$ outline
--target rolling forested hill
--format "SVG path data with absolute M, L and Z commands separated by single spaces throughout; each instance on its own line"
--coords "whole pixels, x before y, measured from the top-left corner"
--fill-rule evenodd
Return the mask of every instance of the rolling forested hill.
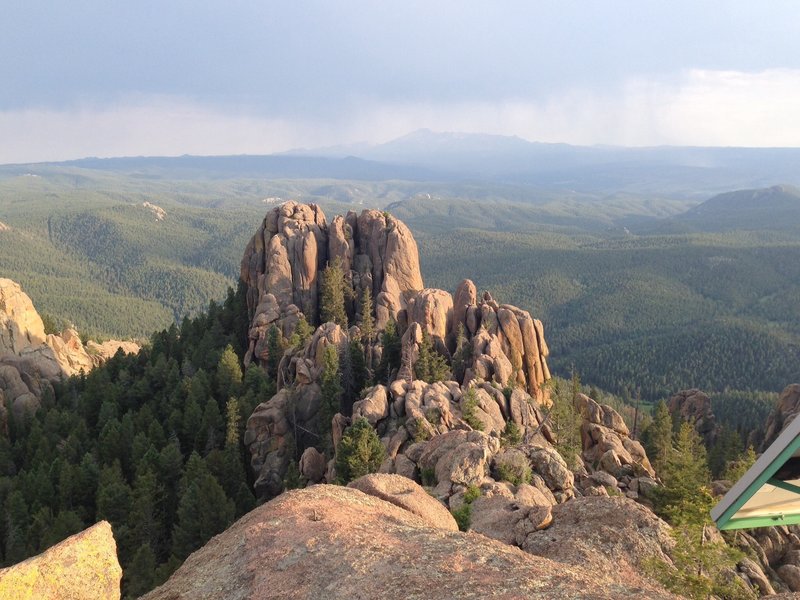
M 763 189 L 741 190 L 717 195 L 682 214 L 669 224 L 675 227 L 683 226 L 694 231 L 712 232 L 773 230 L 784 231 L 796 231 L 797 224 L 800 220 L 800 190 L 792 186 L 781 185 Z

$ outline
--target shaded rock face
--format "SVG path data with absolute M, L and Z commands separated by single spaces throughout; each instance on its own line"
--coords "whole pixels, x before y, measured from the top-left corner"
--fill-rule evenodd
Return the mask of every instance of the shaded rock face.
M 70 537 L 37 556 L 28 559 L 11 567 L 0 570 L 0 598 L 20 600 L 38 600 L 48 598 L 67 598 L 77 600 L 118 600 L 120 596 L 120 583 L 122 571 L 117 559 L 116 546 L 110 524 L 103 521 L 82 532 Z
M 759 589 L 762 595 L 767 595 L 775 592 L 800 591 L 800 581 L 797 577 L 800 572 L 800 526 L 782 526 L 759 528 L 747 531 L 739 531 L 734 539 L 735 545 L 752 558 L 739 564 L 739 573 L 754 586 Z
M 282 387 L 275 396 L 257 406 L 247 421 L 243 440 L 251 455 L 250 466 L 256 478 L 254 487 L 259 498 L 269 498 L 283 492 L 283 481 L 290 461 L 297 459 L 295 452 L 320 444 L 315 432 L 320 430 L 319 418 L 321 403 L 321 390 L 318 382 L 323 368 L 323 358 L 326 347 L 332 345 L 342 352 L 348 341 L 346 333 L 335 323 L 326 323 L 318 328 L 302 349 L 285 354 L 279 366 L 279 383 Z
M 90 341 L 85 348 L 75 328 L 67 328 L 59 335 L 45 334 L 42 320 L 31 301 L 18 284 L 8 279 L 0 278 L 0 397 L 3 401 L 0 411 L 0 430 L 5 431 L 7 424 L 6 405 L 10 405 L 16 419 L 21 419 L 37 410 L 44 394 L 53 392 L 52 384 L 64 377 L 90 371 L 110 358 L 120 349 L 127 353 L 139 353 L 139 346 L 131 342 L 108 341 L 101 345 Z
M 711 408 L 711 399 L 704 393 L 697 389 L 692 389 L 681 391 L 671 397 L 667 403 L 670 413 L 679 415 L 681 420 L 692 423 L 708 448 L 715 442 L 718 432 L 716 420 Z
M 782 391 L 777 404 L 767 419 L 763 432 L 764 437 L 759 449 L 761 453 L 774 442 L 786 426 L 790 424 L 800 411 L 800 384 L 796 383 L 788 386 Z
M 489 589 L 494 598 L 540 598 L 613 599 L 624 597 L 673 598 L 670 594 L 639 579 L 622 578 L 616 568 L 598 572 L 577 564 L 556 563 L 548 558 L 535 557 L 500 542 L 479 535 L 432 528 L 426 521 L 405 509 L 354 489 L 335 486 L 315 486 L 302 490 L 289 492 L 249 513 L 188 558 L 164 585 L 142 597 L 147 600 L 217 599 L 234 600 L 256 598 L 336 599 L 379 598 L 398 595 L 410 599 L 484 598 Z

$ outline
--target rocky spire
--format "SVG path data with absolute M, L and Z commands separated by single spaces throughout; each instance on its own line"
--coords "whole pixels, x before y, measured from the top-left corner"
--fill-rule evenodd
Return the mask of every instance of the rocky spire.
M 247 302 L 251 321 L 250 346 L 244 362 L 265 359 L 266 333 L 272 324 L 279 326 L 288 338 L 301 312 L 312 325 L 320 324 L 320 274 L 330 261 L 340 259 L 350 291 L 347 312 L 352 321 L 360 312 L 358 304 L 363 296 L 364 289 L 369 288 L 374 300 L 374 314 L 377 328 L 382 329 L 390 319 L 397 320 L 401 311 L 406 309 L 408 301 L 423 285 L 416 242 L 406 225 L 388 214 L 375 210 L 365 210 L 358 217 L 354 212 L 335 217 L 329 226 L 322 210 L 315 204 L 301 204 L 291 201 L 274 208 L 268 214 L 246 248 L 241 264 L 241 280 L 247 287 Z

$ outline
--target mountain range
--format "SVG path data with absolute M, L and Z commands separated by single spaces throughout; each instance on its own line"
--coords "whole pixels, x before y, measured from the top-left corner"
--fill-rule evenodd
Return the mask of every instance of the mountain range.
M 382 144 L 359 144 L 312 149 L 301 149 L 270 156 L 211 156 L 91 158 L 48 164 L 131 173 L 139 177 L 180 179 L 238 177 L 358 179 L 368 181 L 406 180 L 411 181 L 480 181 L 496 183 L 512 183 L 535 187 L 585 193 L 646 192 L 678 197 L 700 198 L 732 189 L 764 187 L 780 182 L 800 186 L 800 148 L 650 147 L 577 146 L 526 141 L 520 137 L 470 133 L 447 133 L 420 130 Z M 30 172 L 30 165 L 8 165 L 0 167 L 0 174 Z

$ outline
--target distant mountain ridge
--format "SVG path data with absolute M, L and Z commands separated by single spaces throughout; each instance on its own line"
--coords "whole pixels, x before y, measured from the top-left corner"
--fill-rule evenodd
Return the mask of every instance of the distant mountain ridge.
M 522 184 L 553 190 L 608 194 L 623 191 L 697 198 L 733 189 L 765 187 L 780 182 L 800 186 L 800 148 L 656 147 L 575 146 L 561 143 L 531 142 L 516 136 L 419 130 L 382 144 L 359 143 L 312 149 L 299 149 L 271 155 L 89 158 L 58 163 L 0 166 L 0 174 L 27 174 L 44 165 L 74 167 L 104 171 L 123 171 L 143 177 L 185 179 L 235 177 L 287 179 L 347 179 L 369 181 L 475 181 Z
M 401 165 L 415 165 L 475 179 L 486 178 L 586 191 L 591 189 L 617 190 L 635 186 L 651 191 L 667 185 L 676 185 L 700 194 L 716 193 L 733 188 L 759 187 L 781 181 L 800 185 L 800 148 L 681 147 L 677 146 L 635 147 L 607 146 L 577 146 L 564 143 L 531 142 L 520 137 L 479 133 L 435 132 L 428 129 L 421 129 L 390 141 L 375 145 L 359 144 L 298 152 L 309 157 L 320 151 L 325 156 L 356 156 L 364 159 Z

